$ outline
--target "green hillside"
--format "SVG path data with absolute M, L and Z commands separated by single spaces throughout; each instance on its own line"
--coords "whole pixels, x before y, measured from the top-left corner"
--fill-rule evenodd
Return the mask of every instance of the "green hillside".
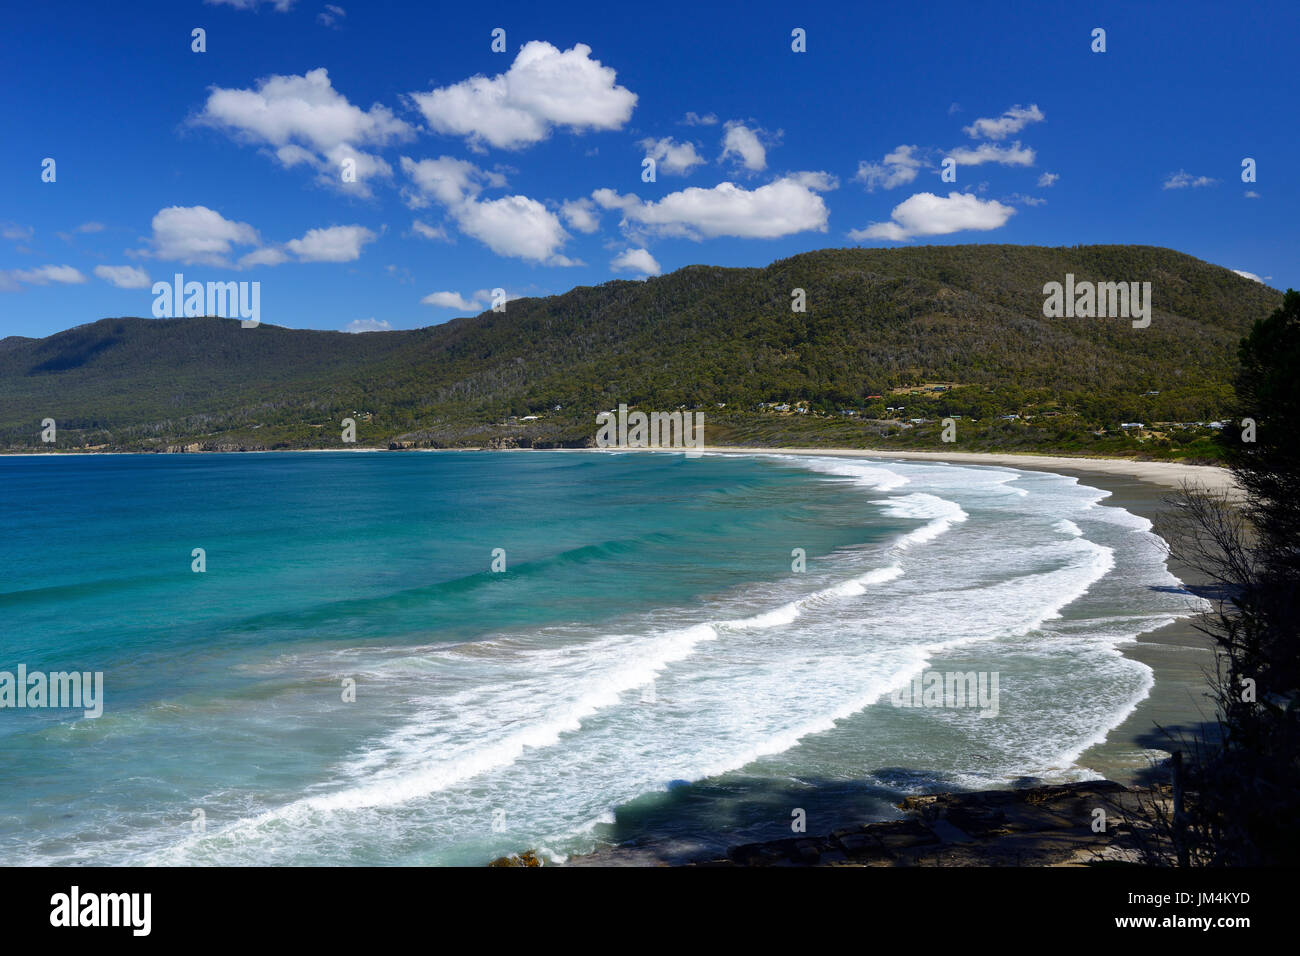
M 510 301 L 506 309 L 419 330 L 353 334 L 279 328 L 270 315 L 254 330 L 220 318 L 106 319 L 40 339 L 0 339 L 0 447 L 10 451 L 48 449 L 164 450 L 181 446 L 249 448 L 340 447 L 340 419 L 357 416 L 360 445 L 584 444 L 595 434 L 594 412 L 623 403 L 649 410 L 704 409 L 708 443 L 932 446 L 1188 456 L 1213 455 L 1205 423 L 1227 413 L 1239 338 L 1281 303 L 1280 292 L 1170 249 L 1136 246 L 1043 247 L 968 245 L 907 248 L 822 250 L 781 260 L 761 270 L 692 266 L 644 281 L 613 281 L 551 297 Z M 1151 282 L 1154 305 L 1150 328 L 1134 329 L 1126 319 L 1044 318 L 1042 287 L 1070 273 L 1082 280 Z M 958 415 L 957 445 L 940 445 L 938 418 Z M 56 445 L 41 444 L 41 419 L 59 424 Z M 806 291 L 807 312 L 790 311 L 795 288 Z M 894 393 L 905 386 L 926 386 L 919 394 Z M 788 413 L 758 406 L 791 404 Z

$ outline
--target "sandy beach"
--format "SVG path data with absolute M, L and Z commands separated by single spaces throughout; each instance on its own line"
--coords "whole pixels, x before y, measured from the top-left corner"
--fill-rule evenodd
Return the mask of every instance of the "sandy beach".
M 1154 760 L 1163 759 L 1173 744 L 1164 731 L 1178 735 L 1190 735 L 1207 722 L 1213 722 L 1214 704 L 1207 696 L 1206 673 L 1214 669 L 1214 656 L 1210 639 L 1195 628 L 1192 617 L 1184 617 L 1163 628 L 1141 635 L 1122 652 L 1154 670 L 1153 690 L 1104 741 L 1082 754 L 1079 764 L 1117 782 L 1130 786 L 1144 779 Z M 742 454 L 781 454 L 915 460 L 996 466 L 1045 471 L 1077 478 L 1080 483 L 1111 492 L 1102 505 L 1122 508 L 1154 522 L 1161 511 L 1169 507 L 1164 497 L 1185 483 L 1240 498 L 1240 490 L 1227 469 L 1213 466 L 1135 460 L 986 453 L 872 451 L 851 449 L 707 447 L 707 452 Z M 1171 571 L 1191 586 L 1199 583 L 1185 568 L 1171 565 Z

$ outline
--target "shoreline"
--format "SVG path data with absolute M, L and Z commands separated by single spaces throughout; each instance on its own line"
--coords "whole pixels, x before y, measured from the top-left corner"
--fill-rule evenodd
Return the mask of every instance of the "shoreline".
M 772 455 L 896 459 L 988 465 L 1065 473 L 1071 468 L 1092 473 L 1135 478 L 1176 489 L 1183 480 L 1202 484 L 1210 490 L 1220 490 L 1235 494 L 1239 491 L 1228 470 L 1222 466 L 1101 456 L 1066 456 L 987 452 L 900 451 L 846 448 L 740 446 L 706 446 L 698 454 Z M 597 448 L 593 447 L 515 448 L 487 448 L 482 446 L 394 449 L 371 446 L 293 449 L 263 449 L 244 451 L 207 451 L 172 453 L 177 457 L 192 455 L 257 454 L 377 453 L 385 452 L 412 453 L 494 452 L 625 453 L 629 452 L 682 453 L 689 450 L 681 448 Z M 43 452 L 0 452 L 0 458 L 127 456 L 168 456 L 163 452 L 47 451 Z
M 1118 648 L 1120 653 L 1151 668 L 1153 681 L 1150 691 L 1102 739 L 1079 754 L 1074 764 L 1127 787 L 1149 778 L 1153 763 L 1167 756 L 1169 741 L 1162 737 L 1156 725 L 1187 734 L 1213 718 L 1213 703 L 1206 696 L 1205 670 L 1215 667 L 1212 641 L 1193 627 L 1193 617 L 1185 616 L 1157 629 L 1143 633 Z M 1170 506 L 1162 499 L 1185 482 L 1240 499 L 1241 492 L 1227 469 L 1218 466 L 1119 458 L 1081 457 L 996 453 L 873 450 L 869 449 L 705 446 L 700 450 L 703 455 L 825 457 L 943 462 L 1047 472 L 1066 476 L 1109 493 L 1099 504 L 1122 508 L 1153 522 Z M 615 864 L 615 858 L 632 865 L 652 863 L 656 853 L 652 846 L 602 848 L 593 855 L 601 866 Z M 597 448 L 509 449 L 452 448 L 402 450 L 428 452 L 508 451 L 586 453 L 639 451 L 681 454 L 685 449 L 601 449 Z M 371 447 L 268 450 L 242 454 L 315 454 L 331 452 L 373 453 L 391 450 Z M 20 452 L 14 457 L 29 457 L 152 454 L 147 452 Z M 1169 562 L 1170 570 L 1191 589 L 1200 583 L 1188 571 Z

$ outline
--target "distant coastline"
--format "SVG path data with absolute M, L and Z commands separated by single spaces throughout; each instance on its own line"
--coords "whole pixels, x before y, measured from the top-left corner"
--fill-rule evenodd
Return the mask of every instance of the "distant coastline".
M 1184 481 L 1197 483 L 1209 490 L 1238 494 L 1239 490 L 1228 469 L 1215 465 L 1102 456 L 1074 456 L 1015 453 L 945 451 L 901 451 L 880 449 L 815 447 L 705 446 L 702 450 L 706 454 L 828 456 L 929 461 L 952 461 L 975 465 L 990 465 L 1069 474 L 1071 470 L 1133 478 L 1168 488 L 1177 488 Z M 259 449 L 243 451 L 193 451 L 178 454 L 284 454 L 345 452 L 352 453 L 373 453 L 391 451 L 406 453 L 490 451 L 495 452 L 675 452 L 669 448 L 632 448 L 600 449 L 591 447 L 513 448 L 491 448 L 483 446 L 436 448 L 387 448 L 376 446 L 346 446 L 335 448 L 292 449 Z M 156 452 L 52 451 L 42 452 L 0 452 L 0 456 L 17 457 L 139 455 L 164 454 Z

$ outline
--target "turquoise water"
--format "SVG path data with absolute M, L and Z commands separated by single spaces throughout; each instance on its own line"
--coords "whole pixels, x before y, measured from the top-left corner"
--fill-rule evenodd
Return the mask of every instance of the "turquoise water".
M 5 863 L 472 864 L 530 846 L 559 858 L 614 842 L 651 838 L 689 850 L 788 832 L 793 808 L 808 812 L 810 833 L 850 802 L 865 819 L 893 816 L 888 800 L 932 786 L 995 786 L 1025 775 L 1069 780 L 1090 774 L 1074 762 L 1150 690 L 1150 669 L 1119 654 L 1122 643 L 1190 609 L 1144 520 L 1100 503 L 1106 494 L 1059 476 L 995 468 L 814 458 L 572 453 L 257 454 L 0 458 L 0 671 L 103 671 L 104 716 L 54 709 L 0 709 L 0 860 Z M 888 694 L 925 670 L 998 672 L 1001 704 L 992 718 L 969 708 L 896 708 Z M 806 571 L 792 572 L 793 548 L 806 552 Z M 206 553 L 205 572 L 192 571 L 194 548 Z M 504 549 L 505 571 L 493 572 L 494 549 Z

